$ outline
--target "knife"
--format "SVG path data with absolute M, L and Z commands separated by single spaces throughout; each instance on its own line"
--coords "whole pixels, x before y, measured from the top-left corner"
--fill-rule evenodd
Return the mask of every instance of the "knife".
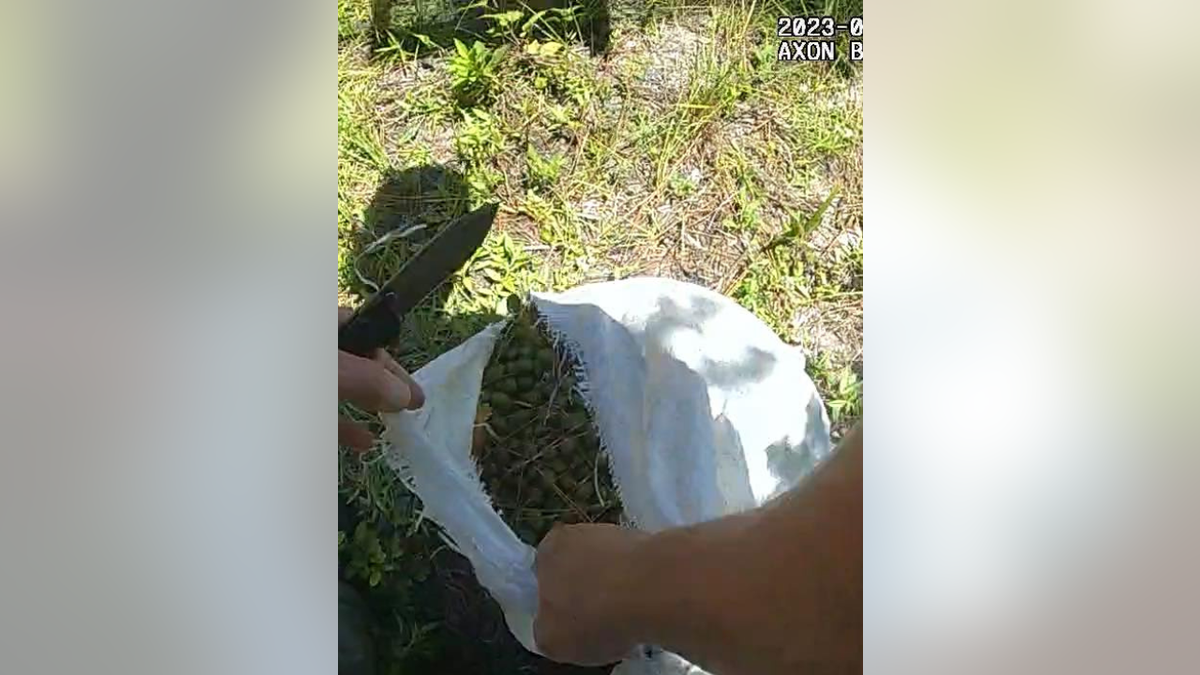
M 464 264 L 473 254 L 485 239 L 497 214 L 498 205 L 490 204 L 462 216 L 447 226 L 424 247 L 396 274 L 373 295 L 339 328 L 338 341 L 339 350 L 366 357 L 398 336 L 404 315 Z

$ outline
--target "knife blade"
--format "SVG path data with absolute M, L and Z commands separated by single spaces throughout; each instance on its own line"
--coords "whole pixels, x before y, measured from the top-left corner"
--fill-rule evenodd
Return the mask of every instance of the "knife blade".
M 374 350 L 387 344 L 398 335 L 404 315 L 464 264 L 473 254 L 485 239 L 497 214 L 498 205 L 490 204 L 464 215 L 448 225 L 375 293 L 339 328 L 338 349 L 361 356 L 369 356 Z

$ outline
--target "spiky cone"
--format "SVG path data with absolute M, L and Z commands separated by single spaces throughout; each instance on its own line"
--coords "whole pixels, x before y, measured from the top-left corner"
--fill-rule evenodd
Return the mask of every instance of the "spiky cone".
M 556 347 L 547 332 L 535 322 L 535 314 L 530 306 L 510 298 L 512 320 L 498 339 L 484 374 L 473 451 L 485 487 L 504 520 L 527 544 L 536 545 L 557 522 L 620 522 L 621 511 L 614 486 L 589 413 L 575 390 L 577 365 L 566 351 Z

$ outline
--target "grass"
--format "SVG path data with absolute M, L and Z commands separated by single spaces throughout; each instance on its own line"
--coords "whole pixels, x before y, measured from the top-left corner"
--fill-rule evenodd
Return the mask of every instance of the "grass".
M 453 218 L 486 201 L 498 201 L 503 208 L 491 235 L 469 264 L 408 318 L 395 355 L 410 369 L 417 369 L 503 314 L 507 295 L 640 275 L 667 276 L 707 286 L 735 298 L 791 343 L 802 345 L 839 435 L 862 414 L 862 69 L 842 58 L 836 63 L 778 63 L 775 18 L 785 15 L 861 15 L 861 2 L 582 2 L 577 4 L 508 1 L 501 9 L 426 0 L 395 4 L 387 38 L 377 42 L 370 27 L 370 0 L 338 0 L 338 165 L 339 299 L 353 306 L 402 265 L 412 251 Z M 341 458 L 340 491 L 361 521 L 340 536 L 340 558 L 355 582 L 379 591 L 388 672 L 417 672 L 432 665 L 443 671 L 467 629 L 454 623 L 445 595 L 428 595 L 452 576 L 468 586 L 436 535 L 419 517 L 419 504 L 374 456 Z M 520 672 L 519 663 L 459 664 L 475 672 Z M 438 584 L 420 583 L 435 574 Z

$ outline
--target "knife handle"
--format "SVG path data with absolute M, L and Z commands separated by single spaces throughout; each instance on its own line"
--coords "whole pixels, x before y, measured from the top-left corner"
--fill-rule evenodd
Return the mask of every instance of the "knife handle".
M 371 357 L 376 349 L 383 347 L 399 334 L 400 320 L 391 308 L 392 292 L 386 292 L 377 301 L 355 313 L 350 319 L 339 328 L 338 339 L 339 350 L 367 358 Z

